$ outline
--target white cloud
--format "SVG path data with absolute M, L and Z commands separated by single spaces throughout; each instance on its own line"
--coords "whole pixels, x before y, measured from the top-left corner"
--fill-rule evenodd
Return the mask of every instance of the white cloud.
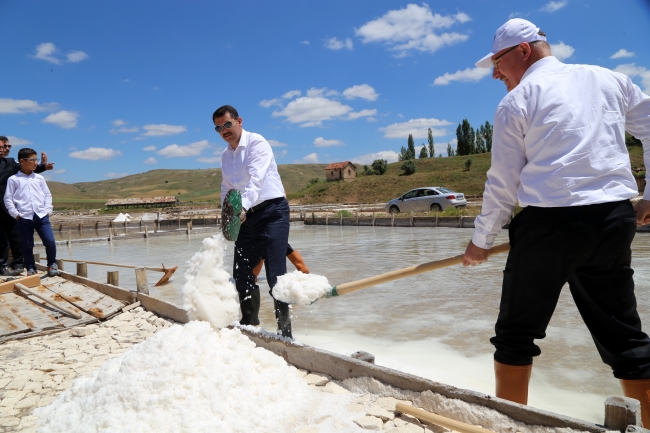
M 92 147 L 85 150 L 71 152 L 68 156 L 72 158 L 95 161 L 96 160 L 108 160 L 118 156 L 122 155 L 120 151 L 108 148 Z
M 89 58 L 89 57 L 85 52 L 81 51 L 74 51 L 67 54 L 67 58 L 68 62 L 75 63 L 77 63 Z
M 150 164 L 157 164 L 158 161 L 153 157 L 150 157 L 143 161 L 144 164 L 152 165 Z
M 444 120 L 440 120 L 433 118 L 428 119 L 424 118 L 417 119 L 410 119 L 409 121 L 400 123 L 395 123 L 379 129 L 380 131 L 384 131 L 384 138 L 395 138 L 406 139 L 410 133 L 415 138 L 427 138 L 428 127 L 432 129 L 432 133 L 434 137 L 438 137 L 447 135 L 447 131 L 444 129 L 435 129 L 435 127 L 451 125 L 451 122 Z
M 288 146 L 286 143 L 280 142 L 276 140 L 267 140 L 271 147 L 284 147 Z
M 476 82 L 489 75 L 492 73 L 492 70 L 488 68 L 479 68 L 467 68 L 464 70 L 459 70 L 454 73 L 448 73 L 448 72 L 443 75 L 438 77 L 434 80 L 433 85 L 447 85 L 452 82 L 455 81 Z
M 265 108 L 268 108 L 275 105 L 280 106 L 282 106 L 282 100 L 279 98 L 272 98 L 274 99 L 260 101 L 259 105 Z
M 454 32 L 436 33 L 437 29 L 447 28 L 457 23 L 465 23 L 471 19 L 467 14 L 460 12 L 454 15 L 448 15 L 432 14 L 428 5 L 409 4 L 403 9 L 390 11 L 380 18 L 368 22 L 356 30 L 356 35 L 362 38 L 363 43 L 377 42 L 386 44 L 390 50 L 395 51 L 398 57 L 403 57 L 411 51 L 429 52 L 433 53 L 444 46 L 462 42 L 468 39 L 469 35 Z
M 47 61 L 55 64 L 59 64 L 62 62 L 57 58 L 52 55 L 58 51 L 55 45 L 50 42 L 46 43 L 42 43 L 36 46 L 36 52 L 33 58 Z
M 156 150 L 156 146 L 150 145 L 152 146 L 147 146 L 142 149 L 145 151 L 154 151 Z
M 213 164 L 221 161 L 221 157 L 219 156 L 215 156 L 217 157 L 201 157 L 197 159 L 197 161 L 202 163 Z
M 338 92 L 334 90 L 329 90 L 325 87 L 321 88 L 317 88 L 313 87 L 309 89 L 308 88 L 306 95 L 308 97 L 334 96 L 339 94 L 338 93 Z
M 552 55 L 556 57 L 558 60 L 563 61 L 571 57 L 576 50 L 572 47 L 563 43 L 561 40 L 558 44 L 550 44 L 551 50 Z
M 115 128 L 111 128 L 110 132 L 114 134 L 117 133 L 135 133 L 139 132 L 139 128 L 135 126 L 129 127 L 125 126 L 129 123 L 123 120 L 119 119 L 117 119 L 112 122 Z
M 287 149 L 283 149 L 278 155 L 275 151 L 274 154 L 278 157 L 283 157 L 287 155 L 288 154 L 288 150 Z
M 66 173 L 67 170 L 65 169 L 55 169 L 57 170 L 52 170 L 52 174 L 58 175 L 56 174 L 62 174 Z
M 293 90 L 285 93 L 285 94 L 281 96 L 286 99 L 291 99 L 294 97 L 302 95 L 300 90 Z
M 375 153 L 365 154 L 358 157 L 351 159 L 355 162 L 361 164 L 370 164 L 378 159 L 385 159 L 388 163 L 397 162 L 398 160 L 398 153 L 391 150 L 381 151 Z
M 310 164 L 314 164 L 319 162 L 317 153 L 312 153 L 299 160 L 294 160 L 295 165 L 296 164 L 302 164 L 306 163 Z
M 142 127 L 147 132 L 142 135 L 145 136 L 164 136 L 178 134 L 186 131 L 186 127 L 179 125 L 157 124 L 149 124 Z
M 18 100 L 7 98 L 0 98 L 0 114 L 20 114 L 47 111 L 57 106 L 57 103 L 44 104 L 40 104 L 35 101 L 26 99 L 22 100 Z
M 104 173 L 104 177 L 109 178 L 107 179 L 112 179 L 124 177 L 129 175 L 128 173 L 124 172 L 107 172 L 109 173 Z
M 184 157 L 197 156 L 204 150 L 210 147 L 208 140 L 203 140 L 183 146 L 180 146 L 176 144 L 169 145 L 164 148 L 157 151 L 156 153 L 167 158 L 174 157 Z
M 128 123 L 123 120 L 119 119 L 117 119 L 112 122 L 113 126 L 118 127 L 123 126 L 127 124 Z
M 637 77 L 641 78 L 642 84 L 644 88 L 643 90 L 646 94 L 650 95 L 650 71 L 644 67 L 640 66 L 636 66 L 634 62 L 630 64 L 624 64 L 617 66 L 614 70 L 615 72 L 619 72 L 629 76 L 631 78 Z
M 272 117 L 284 117 L 291 123 L 300 123 L 302 127 L 317 126 L 321 126 L 323 121 L 343 116 L 353 110 L 350 106 L 342 104 L 340 102 L 320 96 L 315 97 L 307 96 L 294 99 L 283 109 L 272 113 Z
M 611 59 L 615 59 L 622 58 L 633 57 L 635 56 L 635 52 L 630 52 L 625 49 L 620 49 L 609 58 Z
M 338 40 L 336 37 L 335 37 L 328 39 L 325 43 L 325 47 L 332 50 L 339 50 L 345 48 L 349 50 L 353 50 L 353 43 L 351 39 L 349 38 L 345 39 L 345 41 Z
M 310 45 L 310 42 L 307 40 L 305 40 L 301 42 L 302 44 L 306 45 Z
M 341 146 L 346 144 L 343 141 L 336 139 L 327 140 L 322 137 L 318 137 L 314 140 L 313 144 L 317 147 L 322 147 Z
M 24 145 L 28 145 L 33 144 L 31 141 L 21 138 L 14 136 L 7 136 L 8 140 L 9 138 L 9 143 L 13 146 Z
M 361 98 L 369 101 L 373 101 L 377 99 L 378 95 L 373 87 L 372 87 L 367 84 L 363 84 L 359 85 L 356 85 L 344 90 L 342 94 L 345 98 L 350 99 Z
M 530 12 L 513 12 L 509 14 L 509 19 L 518 18 L 524 18 L 530 15 Z
M 373 121 L 377 120 L 368 116 L 373 116 L 377 114 L 377 109 L 364 109 L 358 112 L 350 112 L 347 117 L 346 119 L 349 120 L 354 120 L 363 117 L 368 117 L 368 121 Z
M 77 125 L 77 119 L 80 115 L 78 113 L 64 110 L 62 110 L 55 113 L 49 115 L 41 122 L 53 124 L 62 128 L 66 129 L 75 128 Z
M 562 1 L 552 1 L 543 6 L 540 10 L 540 11 L 549 12 L 551 13 L 556 11 L 564 7 L 568 4 L 568 0 L 564 0 Z

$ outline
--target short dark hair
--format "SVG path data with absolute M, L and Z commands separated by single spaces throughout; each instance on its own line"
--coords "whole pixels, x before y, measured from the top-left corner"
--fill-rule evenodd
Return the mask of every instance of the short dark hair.
M 1 142 L 5 143 L 9 141 L 7 137 L 5 136 L 0 136 L 0 142 Z
M 233 107 L 229 105 L 224 105 L 219 108 L 214 112 L 212 116 L 212 120 L 213 120 L 220 117 L 225 116 L 226 112 L 230 114 L 233 120 L 235 120 L 239 118 L 239 116 L 237 110 Z
M 29 156 L 37 154 L 37 153 L 34 149 L 28 148 L 23 148 L 19 150 L 18 154 L 18 158 L 19 160 L 23 159 L 27 159 Z

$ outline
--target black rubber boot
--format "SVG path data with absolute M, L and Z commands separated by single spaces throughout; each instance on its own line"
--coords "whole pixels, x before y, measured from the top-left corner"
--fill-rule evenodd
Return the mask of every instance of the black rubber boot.
M 21 274 L 21 272 L 19 271 L 14 270 L 9 267 L 0 267 L 0 276 L 16 276 Z
M 240 325 L 249 325 L 258 326 L 260 323 L 258 316 L 260 307 L 260 294 L 259 287 L 255 285 L 255 288 L 244 294 L 238 292 L 240 303 L 240 308 L 242 313 L 242 317 L 240 321 Z
M 274 300 L 276 320 L 278 327 L 278 333 L 284 337 L 292 339 L 291 320 L 290 309 L 289 304 L 281 301 Z

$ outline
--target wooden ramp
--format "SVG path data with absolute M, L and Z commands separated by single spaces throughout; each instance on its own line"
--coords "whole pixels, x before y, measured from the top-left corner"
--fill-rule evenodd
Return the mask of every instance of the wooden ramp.
M 126 304 L 87 286 L 58 277 L 44 277 L 40 274 L 39 277 L 22 278 L 0 282 L 0 342 L 12 339 L 29 337 L 46 331 L 67 328 L 98 321 L 116 313 Z M 37 297 L 19 290 L 14 290 L 14 286 L 18 281 L 49 301 L 49 303 Z M 65 310 L 72 311 L 82 317 L 75 318 L 65 312 Z

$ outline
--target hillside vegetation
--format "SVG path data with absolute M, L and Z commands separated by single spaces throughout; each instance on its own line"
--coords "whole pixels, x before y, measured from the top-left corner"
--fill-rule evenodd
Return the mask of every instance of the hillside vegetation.
M 324 182 L 324 164 L 290 164 L 277 166 L 290 201 L 296 204 L 335 203 L 358 203 L 385 202 L 413 188 L 424 186 L 443 186 L 470 196 L 482 195 L 491 159 L 491 153 L 443 158 L 415 159 L 416 173 L 408 176 L 402 174 L 401 168 L 402 162 L 390 163 L 385 175 L 363 175 L 363 165 L 357 164 L 357 178 L 347 182 Z M 184 203 L 200 203 L 217 204 L 220 197 L 221 169 L 202 169 L 198 170 L 153 170 L 148 172 L 116 179 L 94 182 L 83 182 L 72 184 L 53 182 L 48 183 L 52 192 L 56 209 L 101 208 L 108 198 L 121 198 L 166 196 L 175 195 Z M 636 176 L 643 176 L 645 172 L 642 147 L 629 147 L 632 169 Z M 468 158 L 473 161 L 468 171 L 464 165 Z M 318 183 L 309 185 L 311 179 L 319 179 Z

